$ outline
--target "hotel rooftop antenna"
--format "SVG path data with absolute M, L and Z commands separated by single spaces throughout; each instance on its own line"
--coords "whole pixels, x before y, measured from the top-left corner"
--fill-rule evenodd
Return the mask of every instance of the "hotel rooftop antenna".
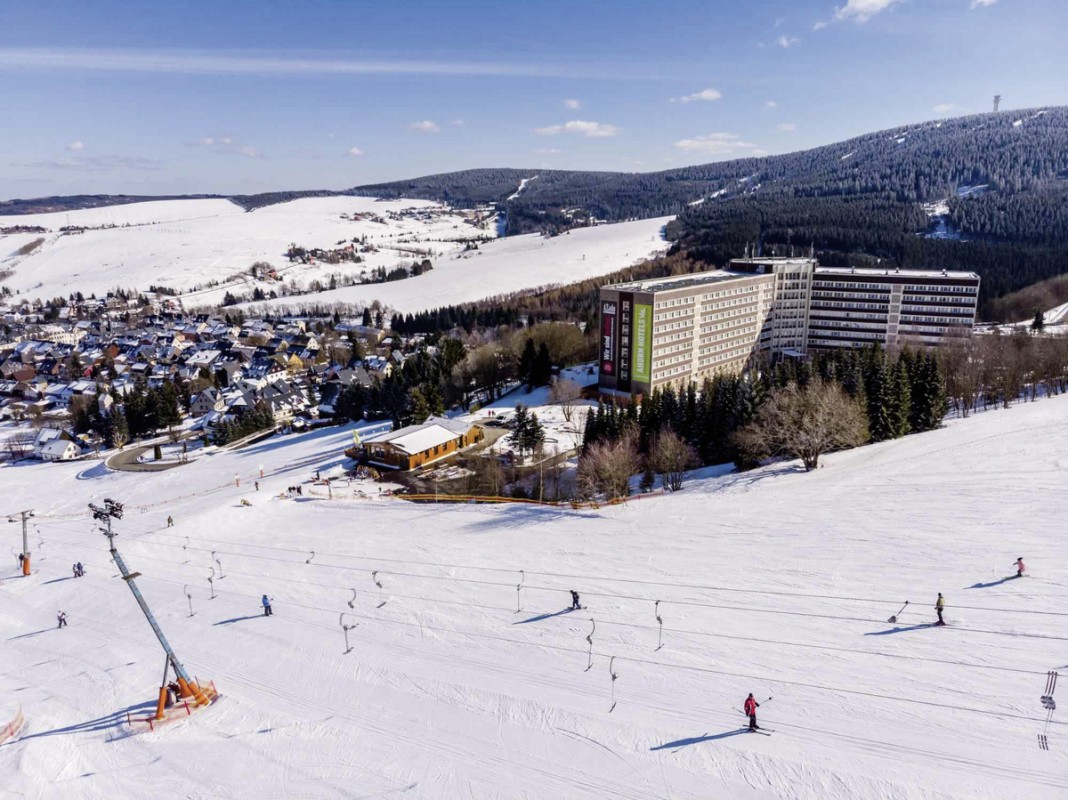
M 996 113 L 999 111 L 999 107 L 1001 99 L 1001 95 L 997 93 L 994 97 L 993 106 L 993 112 Z

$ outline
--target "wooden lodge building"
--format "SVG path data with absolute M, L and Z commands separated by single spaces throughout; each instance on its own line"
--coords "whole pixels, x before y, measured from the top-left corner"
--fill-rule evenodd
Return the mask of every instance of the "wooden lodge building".
M 440 417 L 430 417 L 422 424 L 409 426 L 376 437 L 364 444 L 364 451 L 369 464 L 380 467 L 405 471 L 421 467 L 445 458 L 482 441 L 483 433 L 479 427 L 467 423 Z

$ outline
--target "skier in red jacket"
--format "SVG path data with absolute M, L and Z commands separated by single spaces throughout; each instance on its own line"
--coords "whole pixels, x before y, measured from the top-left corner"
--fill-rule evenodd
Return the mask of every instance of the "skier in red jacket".
M 1025 566 L 1021 556 L 1020 556 L 1014 564 L 1017 568 L 1017 577 L 1023 577 L 1025 570 Z
M 756 708 L 758 708 L 760 704 L 756 701 L 752 693 L 750 693 L 744 703 L 743 708 L 744 712 L 749 718 L 749 730 L 755 730 L 759 729 L 756 718 Z

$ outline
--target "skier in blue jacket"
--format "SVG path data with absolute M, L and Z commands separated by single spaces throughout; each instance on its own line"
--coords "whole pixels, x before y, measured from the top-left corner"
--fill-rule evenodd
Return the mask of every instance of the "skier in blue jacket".
M 265 593 L 262 597 L 261 601 L 264 611 L 264 616 L 269 616 L 273 615 L 273 613 L 271 605 L 271 601 Z

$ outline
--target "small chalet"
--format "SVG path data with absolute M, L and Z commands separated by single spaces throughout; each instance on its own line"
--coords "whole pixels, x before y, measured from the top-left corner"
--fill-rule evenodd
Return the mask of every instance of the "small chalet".
M 482 430 L 476 426 L 441 417 L 430 417 L 422 424 L 409 426 L 377 437 L 365 444 L 365 453 L 370 463 L 382 467 L 401 470 L 412 470 L 445 458 L 483 440 Z

